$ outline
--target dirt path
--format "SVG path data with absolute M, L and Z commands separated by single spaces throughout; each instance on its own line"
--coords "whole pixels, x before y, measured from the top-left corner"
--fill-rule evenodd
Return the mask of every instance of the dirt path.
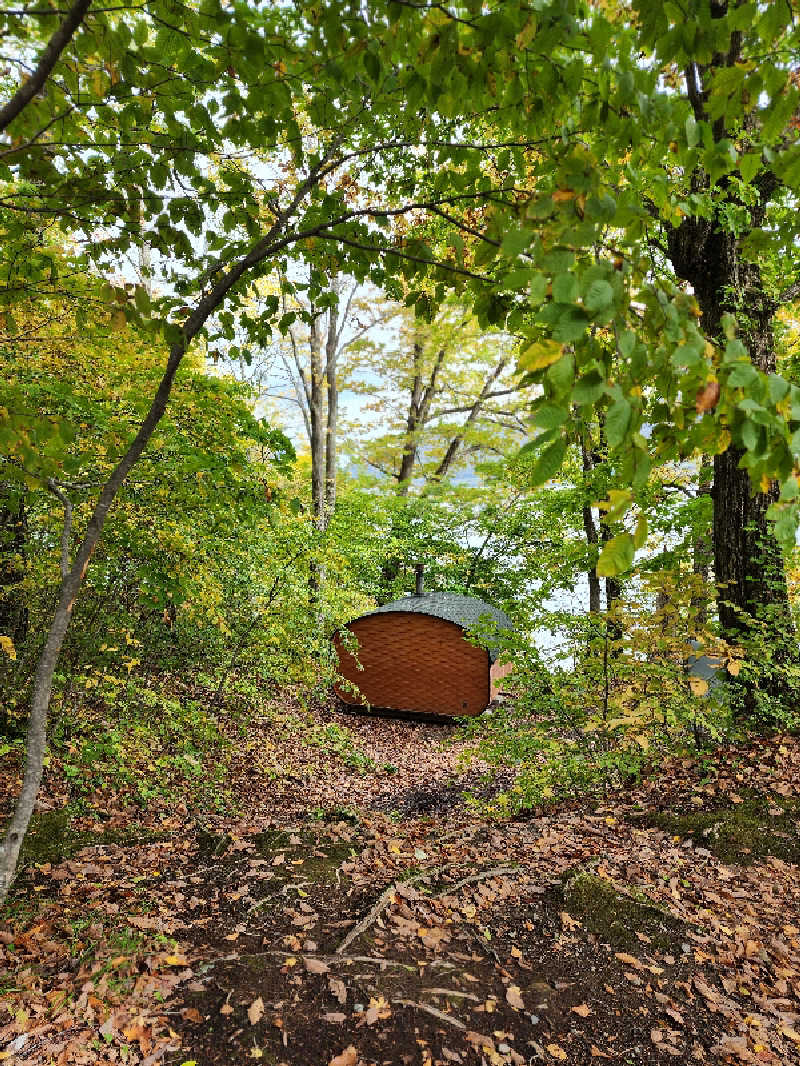
M 353 756 L 299 747 L 264 724 L 234 767 L 243 814 L 179 832 L 168 824 L 148 839 L 94 844 L 59 862 L 39 862 L 19 881 L 9 924 L 0 934 L 4 995 L 0 1024 L 0 1061 L 18 1063 L 130 1063 L 213 1066 L 260 1061 L 271 1066 L 366 1066 L 533 1063 L 800 1062 L 800 847 L 795 806 L 800 776 L 800 747 L 795 740 L 774 740 L 753 753 L 721 752 L 712 767 L 676 763 L 635 792 L 518 821 L 487 823 L 463 804 L 457 749 L 441 749 L 447 727 L 343 718 L 371 765 L 352 766 Z M 485 788 L 474 770 L 467 783 Z

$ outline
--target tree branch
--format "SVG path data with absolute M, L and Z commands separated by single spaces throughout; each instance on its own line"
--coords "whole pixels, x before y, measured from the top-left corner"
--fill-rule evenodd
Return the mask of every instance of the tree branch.
M 4 107 L 0 109 L 0 133 L 15 119 L 43 88 L 59 57 L 72 38 L 76 30 L 83 20 L 93 0 L 77 0 L 71 10 L 51 39 L 44 51 L 33 75 L 22 85 Z

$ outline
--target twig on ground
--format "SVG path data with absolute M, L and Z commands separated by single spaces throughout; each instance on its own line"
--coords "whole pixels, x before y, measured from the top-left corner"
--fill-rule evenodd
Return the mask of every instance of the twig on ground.
M 421 872 L 414 876 L 393 882 L 380 896 L 365 918 L 350 931 L 336 950 L 336 954 L 342 954 L 351 943 L 371 926 L 377 920 L 401 885 L 409 885 L 441 872 L 446 867 L 438 867 Z
M 468 999 L 477 1002 L 481 1002 L 481 998 L 471 993 L 454 989 L 442 988 L 425 988 L 420 991 L 433 995 L 440 995 Z
M 414 1008 L 425 1012 L 461 1030 L 466 1030 L 467 1026 L 459 1020 L 433 1007 L 426 1004 L 410 1000 L 402 999 L 391 1000 L 393 1005 L 406 1006 Z
M 521 868 L 515 866 L 500 866 L 485 870 L 464 878 L 440 891 L 437 895 L 436 898 L 451 894 L 457 891 L 468 884 L 485 880 L 497 876 L 519 873 Z

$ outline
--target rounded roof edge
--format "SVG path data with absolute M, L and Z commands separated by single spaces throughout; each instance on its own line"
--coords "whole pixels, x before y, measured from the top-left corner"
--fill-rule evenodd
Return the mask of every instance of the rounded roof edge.
M 383 605 L 352 620 L 348 625 L 366 618 L 381 614 L 398 613 L 424 614 L 455 624 L 464 630 L 472 628 L 481 621 L 487 618 L 494 622 L 497 631 L 513 629 L 513 624 L 505 612 L 476 597 L 456 593 L 434 592 L 421 595 L 410 595 Z M 485 644 L 491 664 L 495 662 L 501 649 L 491 638 Z

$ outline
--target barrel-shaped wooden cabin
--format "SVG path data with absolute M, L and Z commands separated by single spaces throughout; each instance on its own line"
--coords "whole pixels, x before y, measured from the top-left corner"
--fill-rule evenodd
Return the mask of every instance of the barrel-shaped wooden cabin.
M 334 638 L 341 676 L 359 690 L 355 692 L 345 683 L 334 686 L 342 701 L 352 706 L 454 716 L 473 716 L 481 713 L 498 694 L 500 681 L 511 671 L 511 664 L 498 662 L 498 632 L 510 629 L 512 624 L 504 612 L 474 597 L 442 592 L 406 596 L 353 620 L 346 627 L 359 643 L 355 656 L 345 649 L 340 632 Z M 465 637 L 468 630 L 488 635 L 480 647 Z

